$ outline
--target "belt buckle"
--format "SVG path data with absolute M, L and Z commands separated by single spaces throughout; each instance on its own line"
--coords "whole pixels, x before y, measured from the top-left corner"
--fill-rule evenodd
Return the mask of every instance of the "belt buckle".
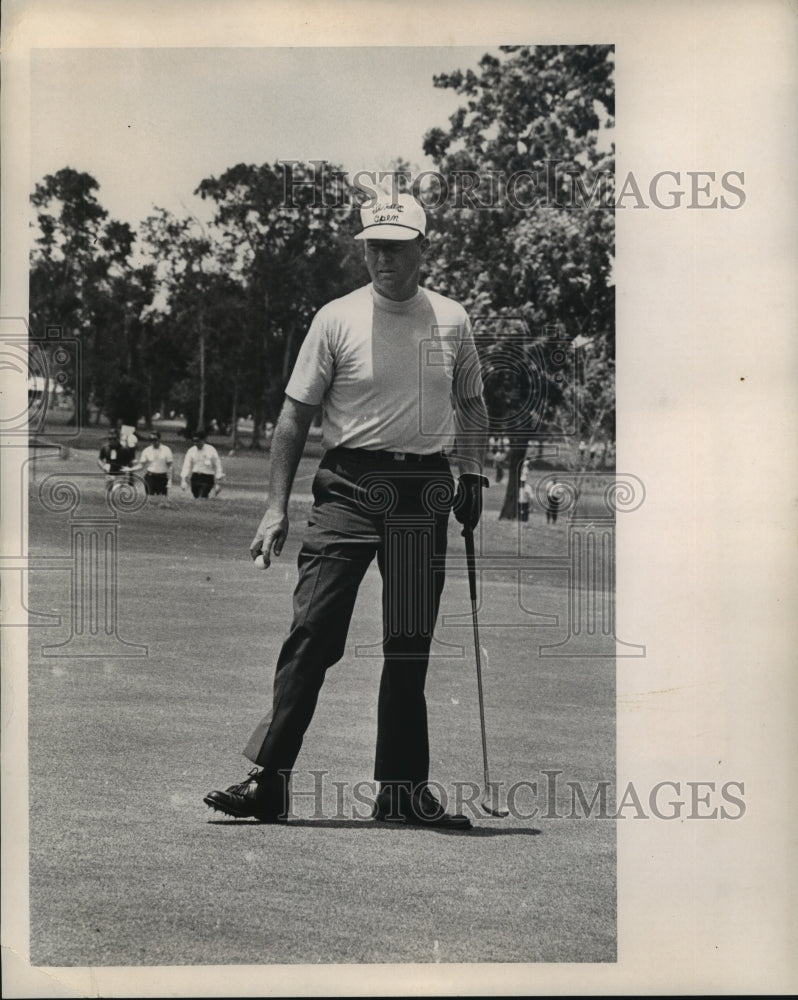
M 407 460 L 407 457 L 405 453 L 397 452 L 392 452 L 392 456 L 395 461 L 403 462 Z

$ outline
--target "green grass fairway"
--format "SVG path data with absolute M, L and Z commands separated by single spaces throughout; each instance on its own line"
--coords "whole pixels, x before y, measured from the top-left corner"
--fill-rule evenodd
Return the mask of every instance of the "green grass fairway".
M 227 486 L 218 499 L 201 502 L 177 491 L 166 508 L 152 503 L 118 517 L 118 638 L 147 646 L 145 657 L 45 655 L 42 648 L 69 640 L 72 591 L 70 512 L 45 510 L 37 492 L 44 478 L 92 471 L 94 451 L 72 451 L 68 458 L 40 456 L 30 492 L 29 686 L 31 958 L 33 966 L 240 965 L 331 963 L 615 962 L 616 955 L 616 829 L 612 818 L 571 816 L 569 781 L 590 791 L 606 781 L 614 802 L 615 664 L 611 658 L 539 657 L 538 647 L 567 637 L 568 576 L 561 567 L 535 569 L 530 559 L 568 556 L 568 525 L 548 526 L 536 507 L 527 526 L 496 520 L 504 487 L 489 490 L 480 544 L 495 565 L 482 574 L 480 622 L 491 778 L 500 783 L 537 782 L 537 797 L 522 788 L 515 803 L 524 816 L 476 818 L 474 831 L 463 834 L 379 825 L 355 814 L 354 785 L 372 780 L 380 658 L 379 576 L 374 566 L 363 583 L 345 658 L 331 670 L 296 767 L 294 820 L 278 827 L 227 819 L 203 805 L 204 793 L 242 779 L 249 767 L 240 750 L 270 701 L 274 662 L 289 621 L 296 560 L 315 458 L 307 458 L 300 469 L 289 542 L 268 573 L 254 569 L 246 549 L 262 512 L 267 457 L 247 459 L 247 478 L 231 462 Z M 456 782 L 482 783 L 482 758 L 470 607 L 459 525 L 451 521 L 448 581 L 427 685 L 433 777 L 450 796 Z M 96 526 L 106 513 L 101 477 L 80 480 L 82 517 Z M 555 799 L 547 798 L 545 771 L 560 772 Z M 60 615 L 60 624 L 38 625 L 37 614 Z M 308 794 L 321 781 L 321 809 Z M 34 568 L 46 556 L 49 569 Z

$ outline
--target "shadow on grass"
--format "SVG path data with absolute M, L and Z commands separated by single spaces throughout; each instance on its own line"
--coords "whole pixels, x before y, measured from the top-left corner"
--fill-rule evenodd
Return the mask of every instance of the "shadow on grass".
M 460 830 L 410 824 L 378 822 L 373 820 L 327 819 L 316 820 L 300 818 L 277 824 L 262 824 L 256 820 L 240 819 L 208 819 L 209 825 L 233 827 L 248 826 L 275 826 L 281 829 L 292 828 L 338 829 L 343 830 L 408 832 L 421 830 L 438 834 L 475 837 L 521 836 L 536 836 L 542 833 L 540 829 L 532 827 L 510 827 L 498 825 L 484 826 L 475 826 L 469 830 Z

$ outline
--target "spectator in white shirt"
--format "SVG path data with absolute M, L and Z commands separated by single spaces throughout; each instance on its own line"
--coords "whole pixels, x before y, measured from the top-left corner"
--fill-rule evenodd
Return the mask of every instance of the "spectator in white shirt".
M 218 453 L 214 447 L 206 442 L 206 433 L 201 430 L 194 433 L 191 446 L 186 454 L 181 473 L 181 489 L 185 490 L 190 483 L 192 495 L 196 498 L 207 499 L 215 487 L 218 494 L 221 480 L 224 476 L 220 459 Z
M 142 452 L 139 459 L 140 466 L 144 471 L 145 483 L 148 495 L 168 497 L 168 489 L 171 479 L 173 464 L 173 454 L 169 447 L 161 444 L 161 434 L 157 431 L 153 431 L 150 435 L 150 443 Z
M 524 523 L 528 523 L 532 496 L 532 491 L 525 477 L 520 480 L 518 497 L 519 517 L 520 521 Z

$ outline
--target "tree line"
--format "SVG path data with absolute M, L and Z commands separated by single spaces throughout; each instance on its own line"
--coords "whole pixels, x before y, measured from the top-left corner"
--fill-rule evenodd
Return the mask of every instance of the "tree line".
M 111 218 L 100 202 L 100 186 L 91 175 L 66 167 L 39 180 L 32 194 L 34 238 L 30 275 L 31 336 L 44 338 L 53 325 L 81 344 L 81 423 L 88 423 L 90 409 L 112 421 L 149 423 L 156 411 L 185 413 L 188 430 L 214 421 L 235 440 L 240 415 L 253 416 L 252 448 L 262 447 L 266 424 L 276 418 L 290 371 L 313 314 L 323 303 L 369 281 L 356 234 L 364 189 L 334 164 L 240 164 L 200 181 L 195 191 L 212 209 L 208 223 L 156 207 L 137 229 Z M 509 440 L 508 499 L 517 487 L 516 471 L 531 439 L 557 440 L 565 464 L 579 462 L 578 443 L 614 440 L 614 218 L 611 199 L 592 197 L 613 179 L 613 146 L 605 141 L 614 118 L 613 47 L 597 46 L 507 46 L 483 57 L 475 69 L 435 76 L 433 86 L 455 91 L 464 101 L 445 127 L 432 127 L 423 135 L 423 149 L 435 168 L 420 174 L 399 158 L 390 167 L 392 184 L 413 190 L 427 208 L 431 243 L 422 283 L 462 302 L 471 315 L 482 364 L 492 432 Z

